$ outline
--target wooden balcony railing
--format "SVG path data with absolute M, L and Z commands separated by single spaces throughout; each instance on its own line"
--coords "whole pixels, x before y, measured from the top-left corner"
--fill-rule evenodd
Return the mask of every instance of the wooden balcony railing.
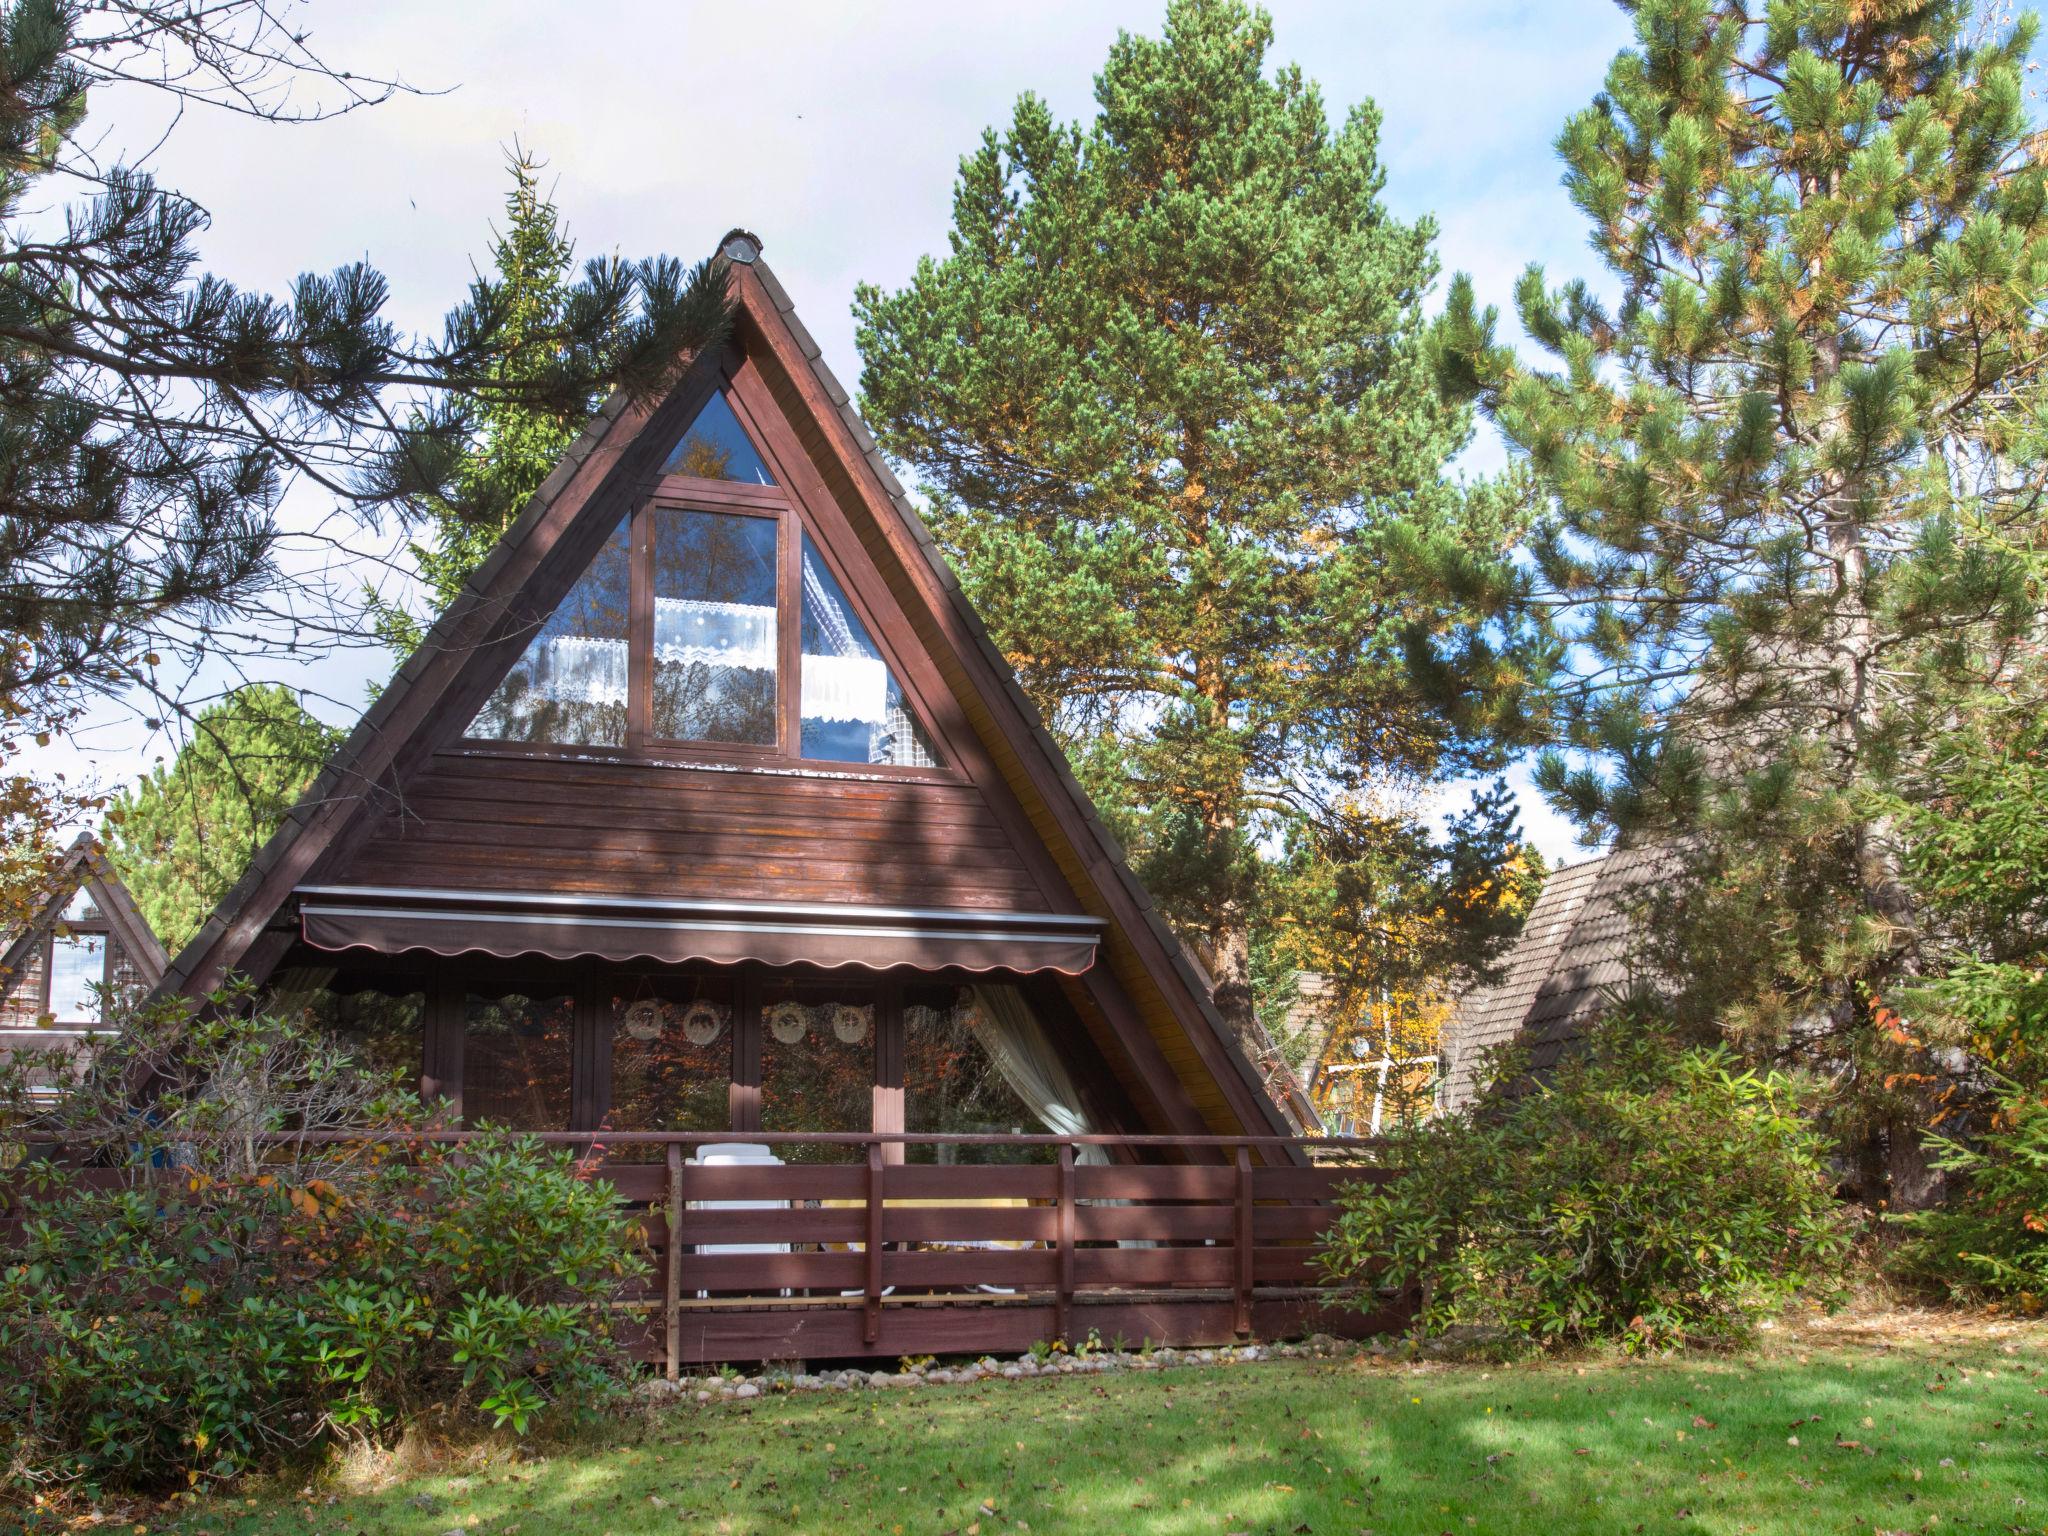
M 638 1216 L 656 1267 L 622 1302 L 627 1345 L 674 1376 L 684 1364 L 713 1361 L 1021 1352 L 1038 1340 L 1087 1338 L 1185 1346 L 1216 1345 L 1319 1331 L 1359 1336 L 1404 1326 L 1410 1309 L 1397 1299 L 1368 1312 L 1331 1290 L 1314 1258 L 1344 1185 L 1381 1183 L 1394 1176 L 1373 1161 L 1379 1142 L 1339 1138 L 712 1133 L 552 1133 L 540 1139 L 588 1152 Z M 788 1162 L 699 1164 L 700 1147 L 763 1142 Z M 997 1155 L 1041 1161 L 926 1162 L 931 1157 Z

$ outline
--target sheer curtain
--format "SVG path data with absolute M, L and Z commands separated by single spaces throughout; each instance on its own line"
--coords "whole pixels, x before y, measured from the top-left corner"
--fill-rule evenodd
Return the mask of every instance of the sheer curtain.
M 973 986 L 975 1008 L 971 1029 L 1009 1087 L 1054 1135 L 1080 1135 L 1094 1132 L 1073 1078 L 1019 990 L 1009 983 Z M 1107 1164 L 1110 1160 L 1106 1148 L 1092 1144 L 1075 1149 L 1077 1164 Z

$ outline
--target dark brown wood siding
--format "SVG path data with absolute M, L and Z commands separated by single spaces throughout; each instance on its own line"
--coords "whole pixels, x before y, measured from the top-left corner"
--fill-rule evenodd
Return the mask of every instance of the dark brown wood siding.
M 368 834 L 319 877 L 322 883 L 573 892 L 600 895 L 932 906 L 1015 911 L 1077 911 L 1072 894 L 1041 889 L 979 790 L 965 783 L 454 751 L 438 753 L 405 789 L 403 804 L 381 813 Z

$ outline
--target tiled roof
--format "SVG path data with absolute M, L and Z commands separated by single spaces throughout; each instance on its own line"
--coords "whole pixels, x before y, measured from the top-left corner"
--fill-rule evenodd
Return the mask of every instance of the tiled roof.
M 1445 1037 L 1444 1108 L 1455 1111 L 1471 1103 L 1487 1087 L 1480 1077 L 1485 1052 L 1519 1037 L 1530 1047 L 1531 1066 L 1539 1071 L 1552 1065 L 1639 976 L 1630 910 L 1650 883 L 1669 874 L 1678 856 L 1668 844 L 1623 849 L 1552 872 L 1497 983 L 1472 989 L 1457 1000 Z

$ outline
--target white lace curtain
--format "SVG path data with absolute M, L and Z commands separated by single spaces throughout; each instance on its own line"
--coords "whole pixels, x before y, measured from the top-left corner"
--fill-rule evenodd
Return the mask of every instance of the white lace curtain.
M 802 712 L 805 719 L 860 723 L 879 728 L 887 723 L 889 680 L 887 669 L 859 622 L 846 609 L 835 585 L 829 582 L 807 542 L 801 563 L 806 622 L 822 635 L 822 643 L 806 642 L 802 663 Z
M 971 988 L 975 1006 L 971 1029 L 1010 1089 L 1053 1135 L 1081 1135 L 1095 1132 L 1069 1068 L 1054 1049 L 1044 1029 L 1017 988 L 1008 984 L 989 984 Z M 1105 1164 L 1110 1161 L 1107 1150 L 1097 1144 L 1077 1148 L 1076 1163 Z

